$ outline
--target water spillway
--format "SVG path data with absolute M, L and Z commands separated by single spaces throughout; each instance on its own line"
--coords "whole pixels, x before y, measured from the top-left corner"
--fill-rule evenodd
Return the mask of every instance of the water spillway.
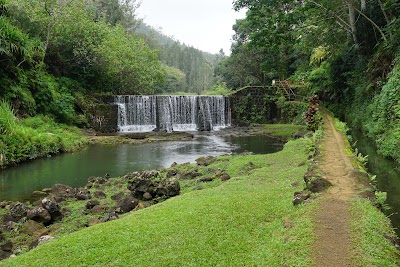
M 217 130 L 231 125 L 230 110 L 230 104 L 228 98 L 221 96 L 142 96 L 122 95 L 114 97 L 114 101 L 118 108 L 118 131 L 123 132 L 136 132 L 163 131 L 169 132 L 176 131 L 197 131 L 195 130 L 206 131 Z

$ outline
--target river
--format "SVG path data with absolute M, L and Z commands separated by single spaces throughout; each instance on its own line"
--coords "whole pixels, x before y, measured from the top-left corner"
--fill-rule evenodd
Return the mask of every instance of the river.
M 283 144 L 275 139 L 264 136 L 238 137 L 223 137 L 205 134 L 197 134 L 192 141 L 184 141 L 149 143 L 134 145 L 129 144 L 111 145 L 91 145 L 78 153 L 68 153 L 24 163 L 0 172 L 0 200 L 24 200 L 29 199 L 33 191 L 50 187 L 57 183 L 65 184 L 75 187 L 84 186 L 89 176 L 103 176 L 108 173 L 113 177 L 124 175 L 129 172 L 169 167 L 173 162 L 182 163 L 189 162 L 193 163 L 198 158 L 202 156 L 213 156 L 248 151 L 258 154 L 277 152 L 283 148 Z

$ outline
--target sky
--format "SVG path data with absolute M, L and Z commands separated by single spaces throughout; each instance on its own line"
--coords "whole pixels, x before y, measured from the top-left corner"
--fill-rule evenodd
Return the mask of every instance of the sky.
M 145 23 L 157 29 L 161 29 L 163 34 L 174 37 L 177 40 L 188 45 L 204 51 L 216 54 L 222 48 L 226 54 L 230 54 L 231 40 L 234 33 L 232 27 L 237 19 L 245 17 L 245 11 L 235 12 L 232 4 L 233 0 L 143 0 L 136 12 L 137 16 L 143 19 Z

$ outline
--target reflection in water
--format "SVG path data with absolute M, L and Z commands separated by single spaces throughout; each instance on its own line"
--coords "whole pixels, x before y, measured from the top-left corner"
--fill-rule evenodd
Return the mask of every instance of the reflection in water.
M 55 156 L 50 158 L 39 159 L 0 172 L 0 200 L 21 200 L 29 198 L 33 191 L 51 186 L 57 183 L 67 184 L 74 187 L 84 186 L 89 176 L 103 176 L 107 173 L 113 176 L 120 176 L 129 172 L 168 167 L 174 162 L 180 163 L 193 162 L 200 156 L 214 156 L 237 152 L 250 151 L 256 153 L 272 153 L 282 149 L 282 144 L 273 139 L 266 137 L 234 137 L 226 138 L 215 136 L 199 135 L 191 141 L 151 143 L 136 145 L 123 144 L 114 146 L 92 145 L 80 152 Z
M 387 192 L 387 203 L 391 208 L 387 213 L 391 220 L 393 225 L 396 229 L 398 235 L 400 235 L 400 174 L 399 165 L 394 161 L 383 157 L 378 154 L 374 145 L 373 141 L 359 133 L 354 132 L 353 135 L 357 141 L 356 145 L 359 151 L 364 155 L 368 155 L 368 162 L 367 167 L 369 172 L 377 176 L 376 178 L 378 190 L 382 191 Z

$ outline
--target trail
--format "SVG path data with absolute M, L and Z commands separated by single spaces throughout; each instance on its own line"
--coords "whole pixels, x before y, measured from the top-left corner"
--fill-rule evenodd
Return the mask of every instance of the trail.
M 334 185 L 322 194 L 320 207 L 316 215 L 316 240 L 314 249 L 316 266 L 327 267 L 335 267 L 354 266 L 350 253 L 351 247 L 349 229 L 349 200 L 357 194 L 355 178 L 351 176 L 354 168 L 345 152 L 345 143 L 341 134 L 335 129 L 332 118 L 328 115 L 325 115 L 325 134 L 320 151 L 320 155 L 317 170 L 328 180 Z

